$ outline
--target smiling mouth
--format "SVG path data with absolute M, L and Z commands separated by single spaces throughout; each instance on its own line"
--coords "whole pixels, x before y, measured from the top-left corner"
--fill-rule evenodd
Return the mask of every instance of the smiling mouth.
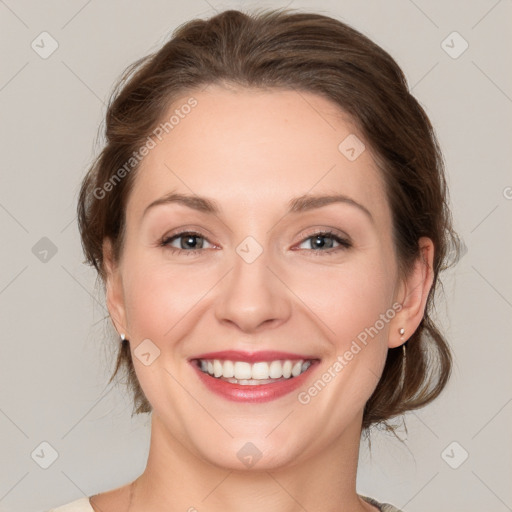
M 214 359 L 196 359 L 194 361 L 199 370 L 213 378 L 240 385 L 254 386 L 274 383 L 292 379 L 306 372 L 316 360 L 290 359 L 282 360 L 264 361 L 252 363 L 241 361 Z

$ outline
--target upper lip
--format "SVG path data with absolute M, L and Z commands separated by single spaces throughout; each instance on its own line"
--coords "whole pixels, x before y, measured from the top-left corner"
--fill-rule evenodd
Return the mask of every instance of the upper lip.
M 221 351 L 205 353 L 190 358 L 191 361 L 199 359 L 208 360 L 215 360 L 213 359 L 223 360 L 242 361 L 251 363 L 267 361 L 282 360 L 314 360 L 319 358 L 313 356 L 288 352 L 276 351 L 263 351 L 251 352 L 232 350 L 224 350 L 226 351 Z

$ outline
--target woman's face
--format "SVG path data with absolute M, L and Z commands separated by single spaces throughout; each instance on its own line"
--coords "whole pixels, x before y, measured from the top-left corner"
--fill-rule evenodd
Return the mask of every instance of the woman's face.
M 193 96 L 198 103 L 192 108 L 181 108 L 192 94 L 174 103 L 164 122 L 178 109 L 173 125 L 143 160 L 127 204 L 124 252 L 109 292 L 109 305 L 120 332 L 127 332 L 138 379 L 157 416 L 171 434 L 196 455 L 218 466 L 241 469 L 251 455 L 259 458 L 258 469 L 294 464 L 336 444 L 344 432 L 360 427 L 364 405 L 377 385 L 389 346 L 398 344 L 397 301 L 399 290 L 390 211 L 381 176 L 361 136 L 333 103 L 312 93 L 289 91 L 230 90 L 212 85 Z M 314 361 L 303 374 L 266 385 L 235 384 L 201 372 L 196 361 L 199 356 L 209 360 L 216 373 L 235 371 L 243 379 L 290 373 L 290 364 L 272 362 L 290 359 L 294 371 L 308 367 L 299 365 L 301 359 Z M 340 201 L 308 202 L 305 198 L 340 195 Z M 166 200 L 172 193 L 187 197 L 189 201 Z M 212 203 L 218 210 L 214 213 L 208 210 Z

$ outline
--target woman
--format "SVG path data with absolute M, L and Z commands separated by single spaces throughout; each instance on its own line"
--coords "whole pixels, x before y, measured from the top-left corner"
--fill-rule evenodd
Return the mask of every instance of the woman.
M 399 509 L 355 492 L 360 435 L 394 417 L 425 405 L 438 396 L 450 376 L 450 349 L 430 317 L 435 287 L 448 255 L 456 254 L 457 238 L 452 229 L 441 152 L 426 113 L 410 94 L 403 73 L 391 57 L 363 35 L 339 21 L 317 14 L 271 11 L 250 15 L 228 10 L 207 20 L 194 20 L 180 27 L 160 51 L 134 64 L 121 81 L 107 112 L 106 146 L 86 176 L 79 197 L 78 216 L 84 252 L 104 283 L 108 309 L 121 343 L 115 374 L 125 367 L 134 398 L 134 413 L 152 412 L 150 452 L 145 472 L 130 484 L 64 505 L 54 511 L 121 511 L 200 510 L 391 512 Z

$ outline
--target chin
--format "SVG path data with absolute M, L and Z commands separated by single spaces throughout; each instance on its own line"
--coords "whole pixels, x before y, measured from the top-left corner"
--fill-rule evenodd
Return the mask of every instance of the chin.
M 273 442 L 264 439 L 256 438 L 244 440 L 238 438 L 233 439 L 226 443 L 217 444 L 215 447 L 211 446 L 199 451 L 201 458 L 211 464 L 222 469 L 240 472 L 247 472 L 270 471 L 292 466 L 298 462 L 300 451 L 290 450 L 290 447 L 282 444 L 278 446 Z

